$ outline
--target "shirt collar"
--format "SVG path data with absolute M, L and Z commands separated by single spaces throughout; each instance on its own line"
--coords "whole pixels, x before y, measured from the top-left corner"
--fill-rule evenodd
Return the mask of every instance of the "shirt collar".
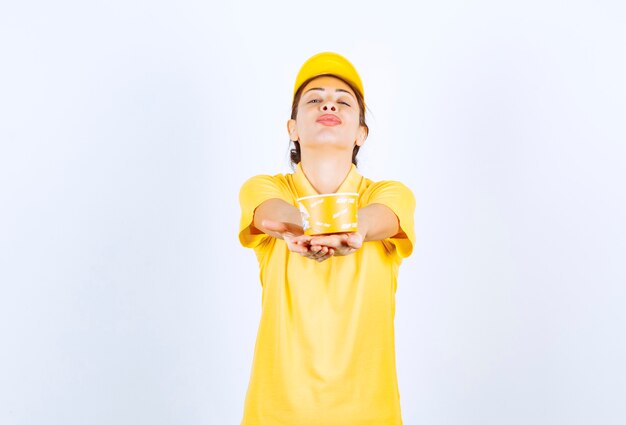
M 318 193 L 307 179 L 302 168 L 301 163 L 298 163 L 293 177 L 298 196 L 299 197 L 317 195 Z M 359 193 L 358 191 L 362 178 L 355 165 L 352 163 L 349 171 L 346 177 L 338 189 L 336 193 L 343 192 Z

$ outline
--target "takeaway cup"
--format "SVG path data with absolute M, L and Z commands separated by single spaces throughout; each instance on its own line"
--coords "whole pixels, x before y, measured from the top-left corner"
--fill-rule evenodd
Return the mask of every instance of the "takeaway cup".
M 302 217 L 304 233 L 308 235 L 316 235 L 349 232 L 356 232 L 358 224 L 357 216 L 358 204 L 358 193 L 351 193 L 342 192 L 340 193 L 322 194 L 303 197 L 297 199 L 298 204 Z

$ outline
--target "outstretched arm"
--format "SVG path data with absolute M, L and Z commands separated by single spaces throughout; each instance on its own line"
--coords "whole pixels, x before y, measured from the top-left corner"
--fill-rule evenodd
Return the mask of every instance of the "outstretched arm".
M 400 230 L 399 221 L 395 213 L 388 207 L 382 204 L 374 203 L 362 208 L 358 212 L 358 233 L 363 234 L 363 242 L 381 240 L 397 235 Z

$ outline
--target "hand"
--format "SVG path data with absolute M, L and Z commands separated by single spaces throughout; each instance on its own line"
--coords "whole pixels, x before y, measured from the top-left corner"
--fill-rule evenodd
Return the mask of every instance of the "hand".
M 313 237 L 309 235 L 305 235 L 301 226 L 292 223 L 278 222 L 271 220 L 263 220 L 262 225 L 266 229 L 278 234 L 284 240 L 287 245 L 288 249 L 292 252 L 298 253 L 305 257 L 321 262 L 329 258 L 333 255 L 334 251 L 328 247 L 319 245 L 311 246 L 310 242 Z
M 364 237 L 358 232 L 351 233 L 341 233 L 337 234 L 314 236 L 309 242 L 312 247 L 321 246 L 327 247 L 333 251 L 333 255 L 338 256 L 344 256 L 352 253 L 362 247 Z

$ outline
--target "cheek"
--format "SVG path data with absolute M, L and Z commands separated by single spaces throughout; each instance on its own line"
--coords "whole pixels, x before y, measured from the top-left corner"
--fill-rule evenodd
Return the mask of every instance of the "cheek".
M 360 122 L 360 117 L 358 113 L 356 114 L 352 113 L 347 116 L 347 121 L 348 119 L 349 123 L 354 125 L 354 126 L 358 127 Z
M 300 109 L 297 114 L 296 119 L 296 124 L 300 129 L 304 129 L 309 127 L 311 122 L 314 122 L 316 118 L 315 112 L 309 110 L 305 109 Z

